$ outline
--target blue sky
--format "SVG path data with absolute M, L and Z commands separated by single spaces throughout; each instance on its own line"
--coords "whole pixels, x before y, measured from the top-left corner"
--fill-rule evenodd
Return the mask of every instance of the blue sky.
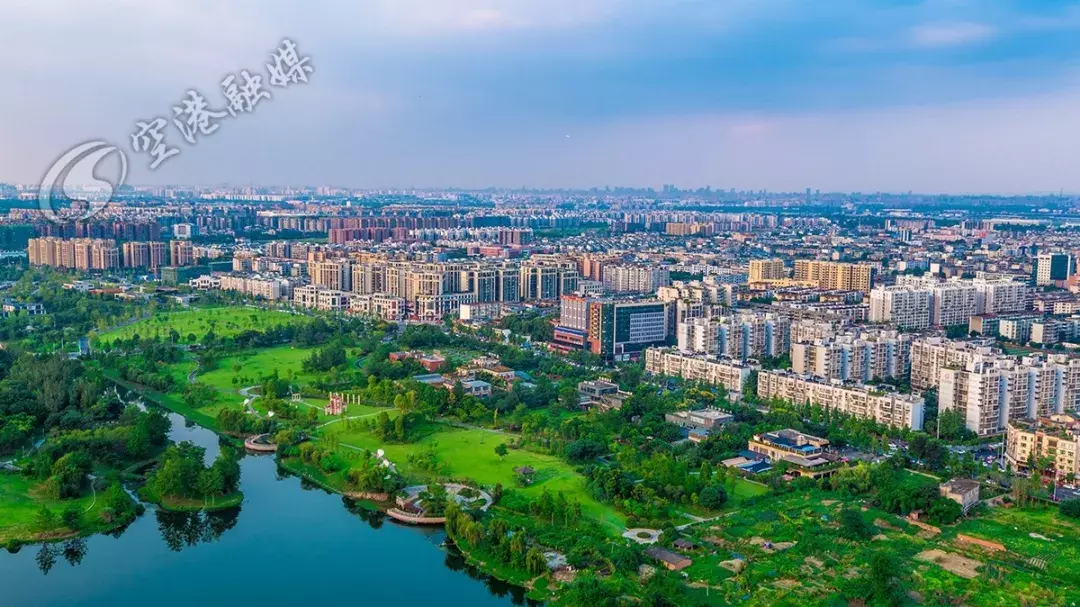
M 126 142 L 136 120 L 167 114 L 191 87 L 217 102 L 221 77 L 242 68 L 259 69 L 282 37 L 292 37 L 317 68 L 309 84 L 278 91 L 252 115 L 232 119 L 192 148 L 170 127 L 165 134 L 183 153 L 150 172 L 144 157 L 131 154 L 133 183 L 329 184 L 364 187 L 662 185 L 787 190 L 970 192 L 1080 192 L 1080 171 L 1075 170 L 1080 129 L 1077 59 L 1080 55 L 1080 2 L 780 0 L 310 0 L 5 0 L 0 9 L 6 42 L 0 51 L 0 76 L 7 85 L 0 101 L 0 179 L 33 183 L 60 153 L 88 138 Z

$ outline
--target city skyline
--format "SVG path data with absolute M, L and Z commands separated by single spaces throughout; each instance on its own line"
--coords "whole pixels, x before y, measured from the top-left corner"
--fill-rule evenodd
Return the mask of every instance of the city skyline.
M 320 184 L 371 189 L 589 188 L 610 185 L 781 191 L 967 193 L 1080 193 L 1068 156 L 1080 130 L 1073 108 L 1080 95 L 1071 80 L 1079 48 L 1080 4 L 1048 3 L 1002 6 L 976 2 L 842 2 L 812 11 L 794 3 L 600 2 L 411 2 L 322 3 L 317 11 L 275 2 L 230 4 L 158 2 L 144 6 L 113 1 L 70 7 L 64 2 L 14 2 L 0 9 L 19 57 L 2 70 L 15 93 L 0 101 L 6 119 L 0 129 L 0 181 L 37 183 L 56 157 L 79 142 L 98 138 L 126 144 L 138 120 L 164 115 L 193 88 L 220 104 L 219 83 L 226 74 L 263 67 L 269 51 L 286 36 L 317 66 L 309 84 L 280 91 L 251 115 L 224 123 L 220 131 L 190 147 L 171 126 L 167 136 L 183 152 L 153 171 L 129 148 L 132 184 Z

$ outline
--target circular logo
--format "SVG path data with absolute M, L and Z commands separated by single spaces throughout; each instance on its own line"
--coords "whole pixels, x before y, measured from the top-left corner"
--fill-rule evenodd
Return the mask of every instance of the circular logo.
M 39 204 L 43 215 L 48 220 L 61 223 L 86 219 L 100 212 L 111 199 L 115 191 L 125 182 L 127 171 L 127 160 L 124 152 L 116 146 L 104 141 L 91 141 L 76 146 L 64 154 L 51 165 L 39 187 Z M 98 178 L 94 173 L 97 166 L 103 159 L 114 152 L 118 155 L 120 164 L 118 177 L 112 181 Z M 70 202 L 69 206 L 62 206 L 61 201 L 65 199 Z

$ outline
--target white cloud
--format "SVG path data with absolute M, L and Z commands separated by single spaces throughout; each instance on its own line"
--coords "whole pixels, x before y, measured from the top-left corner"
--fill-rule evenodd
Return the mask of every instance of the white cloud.
M 973 22 L 959 22 L 957 23 L 943 23 L 923 24 L 913 27 L 909 32 L 910 41 L 917 47 L 932 49 L 936 49 L 966 45 L 984 41 L 996 36 L 997 30 L 993 27 L 985 24 Z

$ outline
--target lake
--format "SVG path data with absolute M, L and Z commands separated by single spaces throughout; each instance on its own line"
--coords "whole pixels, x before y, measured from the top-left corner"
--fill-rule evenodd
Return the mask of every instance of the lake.
M 221 513 L 167 513 L 148 506 L 147 512 L 115 537 L 100 535 L 48 547 L 26 546 L 14 555 L 0 550 L 0 604 L 6 606 L 86 606 L 90 607 L 223 605 L 282 605 L 334 603 L 369 605 L 442 605 L 498 606 L 526 604 L 523 590 L 494 580 L 466 565 L 461 557 L 441 547 L 443 530 L 404 527 L 385 519 L 384 514 L 358 508 L 350 500 L 331 494 L 278 468 L 273 457 L 248 455 L 241 460 L 244 505 Z M 206 429 L 185 424 L 183 417 L 171 415 L 173 441 L 188 440 L 206 448 L 210 459 L 218 453 L 218 437 Z

